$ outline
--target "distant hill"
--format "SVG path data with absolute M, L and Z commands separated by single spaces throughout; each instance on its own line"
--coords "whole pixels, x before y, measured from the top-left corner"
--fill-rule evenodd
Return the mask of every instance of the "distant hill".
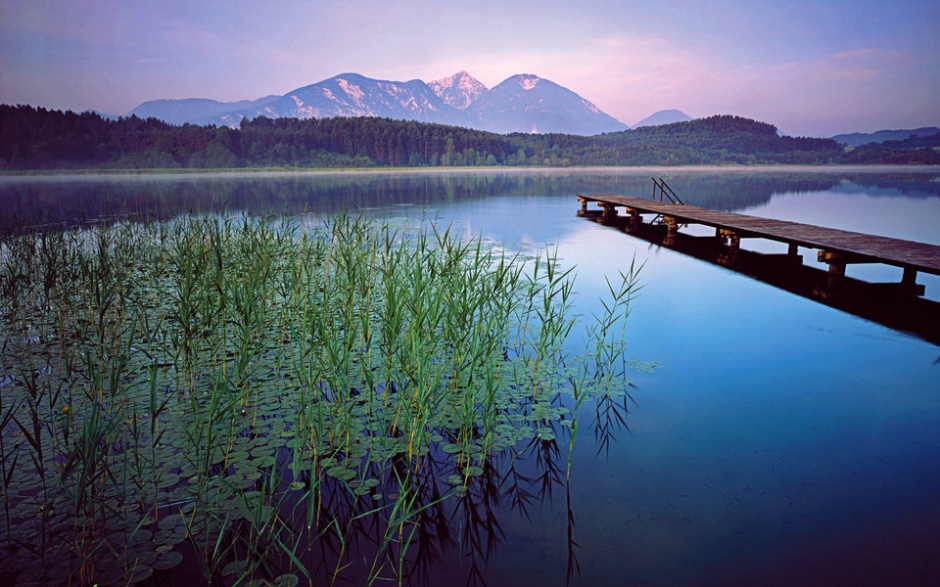
M 144 119 L 152 117 L 168 123 L 180 125 L 185 123 L 206 124 L 224 113 L 232 111 L 258 108 L 279 98 L 279 96 L 269 96 L 254 101 L 222 102 L 209 99 L 183 99 L 173 100 L 163 99 L 144 102 L 129 112 L 127 116 L 136 116 Z
M 633 129 L 649 126 L 657 126 L 679 122 L 685 122 L 693 120 L 690 116 L 676 109 L 658 111 L 633 125 Z
M 635 128 L 628 131 L 604 136 L 605 141 L 625 149 L 630 148 L 658 149 L 671 155 L 667 160 L 676 164 L 712 163 L 716 162 L 739 163 L 773 162 L 778 163 L 814 164 L 838 162 L 843 150 L 837 142 L 831 139 L 781 137 L 776 126 L 766 123 L 732 115 L 719 115 L 682 122 Z
M 899 149 L 940 148 L 940 131 L 939 133 L 928 135 L 922 135 L 912 136 L 906 139 L 899 141 L 886 141 L 879 144 L 884 147 Z
M 870 143 L 883 143 L 889 141 L 902 141 L 914 137 L 924 137 L 937 134 L 940 130 L 938 127 L 924 127 L 916 129 L 882 130 L 872 133 L 858 133 L 842 134 L 831 137 L 834 141 L 850 146 L 859 146 Z
M 403 82 L 373 79 L 356 73 L 345 73 L 292 91 L 282 96 L 271 96 L 254 101 L 226 103 L 200 99 L 150 101 L 140 105 L 129 113 L 142 118 L 154 117 L 172 124 L 191 123 L 224 125 L 235 128 L 244 120 L 262 116 L 273 119 L 286 118 L 376 117 L 451 125 L 502 133 L 527 132 L 591 135 L 626 130 L 628 126 L 602 112 L 593 104 L 572 91 L 548 80 L 527 74 L 515 75 L 490 90 L 464 70 L 452 76 L 427 83 L 420 80 Z

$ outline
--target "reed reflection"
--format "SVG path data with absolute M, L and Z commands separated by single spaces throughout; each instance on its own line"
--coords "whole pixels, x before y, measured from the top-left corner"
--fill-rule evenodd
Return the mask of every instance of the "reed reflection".
M 302 502 L 284 518 L 285 536 L 294 537 L 294 556 L 311 573 L 314 584 L 391 582 L 410 585 L 435 585 L 446 579 L 449 583 L 483 586 L 493 584 L 487 567 L 502 548 L 509 548 L 503 526 L 509 515 L 528 521 L 553 505 L 564 505 L 564 549 L 567 553 L 565 582 L 572 583 L 580 574 L 575 510 L 571 499 L 566 472 L 571 429 L 553 422 L 552 427 L 558 436 L 551 440 L 535 439 L 486 460 L 479 475 L 472 476 L 454 499 L 454 485 L 447 479 L 453 475 L 454 463 L 448 454 L 433 452 L 417 466 L 401 458 L 370 492 L 357 495 L 346 483 L 330 478 L 321 479 L 316 507 L 319 530 L 304 526 L 309 513 Z M 595 421 L 590 427 L 607 447 L 618 430 L 623 431 L 627 419 L 626 402 L 610 402 L 604 409 L 608 421 Z M 393 502 L 401 491 L 408 494 L 407 509 L 414 513 L 406 519 L 400 518 Z M 307 472 L 300 478 L 309 487 L 312 478 Z M 280 562 L 289 569 L 291 561 L 282 556 Z

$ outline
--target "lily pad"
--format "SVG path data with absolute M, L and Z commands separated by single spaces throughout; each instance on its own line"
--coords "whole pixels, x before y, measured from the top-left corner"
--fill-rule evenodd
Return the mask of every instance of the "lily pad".
M 143 565 L 137 565 L 124 575 L 128 583 L 138 583 L 144 581 L 153 575 L 154 570 L 151 566 Z
M 250 573 L 257 564 L 248 560 L 235 560 L 224 566 L 221 572 L 223 576 L 229 576 L 233 575 L 244 576 Z
M 296 587 L 300 581 L 299 577 L 295 574 L 284 574 L 286 575 L 281 575 L 275 578 L 274 583 L 274 587 Z
M 183 554 L 177 551 L 169 551 L 157 557 L 157 558 L 152 565 L 153 569 L 162 571 L 167 570 L 176 566 L 182 562 L 184 557 Z

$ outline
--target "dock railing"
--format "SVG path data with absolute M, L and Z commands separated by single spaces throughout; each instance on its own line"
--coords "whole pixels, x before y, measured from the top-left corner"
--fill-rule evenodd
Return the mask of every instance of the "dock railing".
M 674 204 L 681 205 L 685 205 L 671 187 L 667 185 L 663 178 L 658 179 L 654 177 L 652 180 L 654 185 L 653 188 L 652 199 L 657 201 L 657 192 L 659 195 L 659 201 L 663 202 L 665 198 Z

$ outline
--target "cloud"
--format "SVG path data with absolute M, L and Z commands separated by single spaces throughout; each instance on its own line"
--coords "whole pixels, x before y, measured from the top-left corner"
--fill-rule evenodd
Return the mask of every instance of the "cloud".
M 695 109 L 692 97 L 723 92 L 736 81 L 730 66 L 720 55 L 682 44 L 666 37 L 647 35 L 628 35 L 595 39 L 553 61 L 551 66 L 558 70 L 559 83 L 573 88 L 607 112 L 629 124 L 636 122 L 657 110 L 666 108 Z

